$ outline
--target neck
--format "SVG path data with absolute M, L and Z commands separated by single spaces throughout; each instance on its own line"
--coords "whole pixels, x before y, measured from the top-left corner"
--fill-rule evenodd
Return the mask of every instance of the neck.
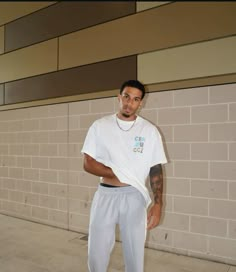
M 132 121 L 136 120 L 137 116 L 135 115 L 128 116 L 124 115 L 123 114 L 119 112 L 118 114 L 117 112 L 117 117 L 122 120 L 127 121 Z

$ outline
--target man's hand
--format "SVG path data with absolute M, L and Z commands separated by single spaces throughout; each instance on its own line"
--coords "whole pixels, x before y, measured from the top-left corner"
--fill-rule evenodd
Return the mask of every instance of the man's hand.
M 159 204 L 154 204 L 150 209 L 148 213 L 147 220 L 147 229 L 150 230 L 154 228 L 159 224 L 161 216 L 161 208 Z
M 116 178 L 116 177 L 113 172 L 112 169 L 97 161 L 93 158 L 87 154 L 85 152 L 84 157 L 84 170 L 89 173 L 97 176 L 109 178 L 113 179 Z

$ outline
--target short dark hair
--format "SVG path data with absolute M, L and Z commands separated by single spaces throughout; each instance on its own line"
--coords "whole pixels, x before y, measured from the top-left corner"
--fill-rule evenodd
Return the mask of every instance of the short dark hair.
M 145 89 L 144 85 L 139 81 L 137 80 L 127 80 L 129 81 L 125 81 L 122 85 L 120 89 L 120 93 L 121 95 L 125 87 L 131 87 L 139 89 L 142 93 L 141 99 L 143 99 L 145 95 L 146 92 Z

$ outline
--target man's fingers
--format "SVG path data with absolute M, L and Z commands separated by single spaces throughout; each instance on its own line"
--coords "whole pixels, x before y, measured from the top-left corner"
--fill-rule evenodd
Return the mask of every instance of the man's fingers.
M 147 229 L 149 230 L 154 228 L 159 224 L 159 220 L 158 217 L 154 216 L 151 216 L 149 220 L 147 222 Z
M 158 222 L 157 217 L 153 216 L 149 216 L 151 217 L 148 219 L 147 229 L 149 230 L 155 227 L 156 225 L 157 227 Z
M 150 221 L 150 220 L 152 216 L 153 215 L 149 212 L 147 216 L 147 220 Z

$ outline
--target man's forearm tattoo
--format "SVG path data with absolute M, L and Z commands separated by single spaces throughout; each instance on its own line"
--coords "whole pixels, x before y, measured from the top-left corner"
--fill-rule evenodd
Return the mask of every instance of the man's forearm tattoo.
M 160 164 L 153 166 L 150 170 L 150 183 L 154 198 L 154 203 L 162 205 L 162 201 L 163 183 L 163 175 L 162 168 L 161 164 Z

